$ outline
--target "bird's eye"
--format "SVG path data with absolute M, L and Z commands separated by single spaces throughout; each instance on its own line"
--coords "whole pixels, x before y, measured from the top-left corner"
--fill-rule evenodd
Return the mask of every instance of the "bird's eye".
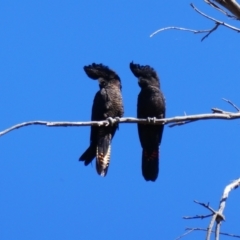
M 99 78 L 98 80 L 99 84 L 101 84 L 105 81 L 104 80 L 103 78 Z

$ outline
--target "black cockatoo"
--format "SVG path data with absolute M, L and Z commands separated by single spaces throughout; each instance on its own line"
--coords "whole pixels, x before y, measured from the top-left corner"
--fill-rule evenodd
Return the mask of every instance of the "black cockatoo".
M 84 66 L 84 70 L 90 79 L 98 80 L 100 89 L 96 94 L 93 103 L 91 120 L 94 121 L 107 120 L 105 119 L 111 118 L 122 117 L 124 112 L 121 91 L 121 82 L 119 76 L 113 71 L 106 66 L 100 64 L 96 64 L 94 63 L 88 66 Z M 99 127 L 95 126 L 91 126 L 90 145 L 88 149 L 83 153 L 79 159 L 80 161 L 84 161 L 84 164 L 87 165 L 96 157 L 96 169 L 99 175 L 106 176 L 110 162 L 110 158 L 111 142 L 118 127 L 117 123 L 109 126 L 101 126 Z
M 137 118 L 165 118 L 165 100 L 163 94 L 160 89 L 160 85 L 159 78 L 155 70 L 148 65 L 144 66 L 130 62 L 130 68 L 132 72 L 138 79 L 138 83 L 141 89 L 141 90 L 138 96 L 137 109 Z M 146 181 L 154 181 L 157 179 L 159 170 L 159 147 L 161 143 L 164 125 L 138 124 L 138 132 L 140 141 L 142 148 L 142 174 Z

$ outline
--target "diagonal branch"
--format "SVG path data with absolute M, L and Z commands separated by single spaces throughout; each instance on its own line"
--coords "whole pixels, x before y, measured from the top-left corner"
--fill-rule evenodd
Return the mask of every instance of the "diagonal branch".
M 236 19 L 240 19 L 240 6 L 237 2 L 236 0 L 213 0 L 225 8 L 229 11 L 235 16 L 238 18 Z
M 217 29 L 220 25 L 221 24 L 217 23 L 216 24 L 201 40 L 202 41 L 206 39 L 210 34 L 216 30 L 217 30 Z
M 211 235 L 210 228 L 211 223 L 213 226 L 214 222 L 216 222 L 215 235 L 215 239 L 218 240 L 219 238 L 220 230 L 220 226 L 222 221 L 225 220 L 223 213 L 224 210 L 226 205 L 226 201 L 228 197 L 230 192 L 235 189 L 239 187 L 240 185 L 240 178 L 238 179 L 233 181 L 233 182 L 226 186 L 223 192 L 223 194 L 220 201 L 219 209 L 216 213 L 212 218 L 211 222 L 208 228 L 208 235 L 210 240 L 210 233 Z
M 189 234 L 195 230 L 197 229 L 192 228 L 191 230 L 190 228 L 185 230 L 188 232 L 186 232 L 180 236 L 175 239 L 176 240 L 178 240 Z
M 236 19 L 238 17 L 229 14 L 227 11 L 225 11 L 210 0 L 204 0 L 206 3 L 215 9 L 226 15 L 228 17 Z
M 231 101 L 227 99 L 223 98 L 221 99 L 225 101 L 228 103 L 232 106 L 239 112 L 240 112 L 239 106 L 238 108 L 232 101 Z
M 218 20 L 212 17 L 211 17 L 204 13 L 199 10 L 191 3 L 190 6 L 198 13 L 208 19 L 214 22 L 215 22 L 215 24 L 213 28 L 208 30 L 197 30 L 180 27 L 176 27 L 174 26 L 162 28 L 157 30 L 150 35 L 150 37 L 152 37 L 158 33 L 163 31 L 172 29 L 177 30 L 186 31 L 191 32 L 195 34 L 202 33 L 208 33 L 200 40 L 202 41 L 206 39 L 210 34 L 217 30 L 219 26 L 223 26 L 235 31 L 239 33 L 240 31 L 240 29 L 230 25 L 224 22 Z M 212 6 L 218 10 L 224 13 L 228 16 L 231 16 L 225 12 L 216 5 L 209 0 L 205 0 L 208 4 Z M 219 1 L 224 2 L 223 0 L 214 0 L 218 2 Z M 230 1 L 232 0 L 229 0 Z
M 215 22 L 215 23 L 226 27 L 231 29 L 232 30 L 239 32 L 240 32 L 240 29 L 225 23 L 214 18 L 207 15 L 199 10 L 191 3 L 190 6 L 197 12 L 208 19 Z
M 223 213 L 224 209 L 226 205 L 226 201 L 228 197 L 230 192 L 235 189 L 239 187 L 240 185 L 240 178 L 236 180 L 235 180 L 231 183 L 225 187 L 223 194 L 221 198 L 218 212 Z
M 209 205 L 209 203 L 207 204 L 199 202 L 195 200 L 194 201 L 195 203 L 200 205 L 206 208 L 213 213 L 212 214 L 212 215 L 217 213 L 216 212 L 213 208 L 212 209 Z

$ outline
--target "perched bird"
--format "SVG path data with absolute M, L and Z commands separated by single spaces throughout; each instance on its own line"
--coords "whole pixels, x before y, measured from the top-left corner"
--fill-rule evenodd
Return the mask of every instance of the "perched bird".
M 163 95 L 160 89 L 160 84 L 158 76 L 154 69 L 147 65 L 143 66 L 130 62 L 130 68 L 132 72 L 138 79 L 138 83 L 141 89 L 141 90 L 138 96 L 137 111 L 137 118 L 165 118 L 165 100 Z M 138 133 L 140 141 L 142 148 L 142 174 L 146 181 L 154 181 L 158 178 L 159 164 L 159 147 L 161 143 L 164 125 L 138 124 Z
M 94 63 L 88 66 L 84 66 L 84 70 L 88 77 L 94 80 L 98 80 L 100 89 L 96 94 L 93 103 L 91 120 L 94 121 L 107 120 L 105 119 L 111 118 L 122 117 L 124 112 L 123 107 L 121 92 L 121 82 L 119 76 L 113 71 L 106 66 L 100 64 L 96 64 Z M 108 170 L 110 159 L 111 141 L 118 127 L 118 124 L 110 124 L 107 126 L 91 126 L 90 145 L 88 149 L 83 153 L 79 159 L 80 161 L 84 161 L 85 166 L 92 162 L 92 161 L 96 156 L 96 169 L 99 175 L 106 176 Z

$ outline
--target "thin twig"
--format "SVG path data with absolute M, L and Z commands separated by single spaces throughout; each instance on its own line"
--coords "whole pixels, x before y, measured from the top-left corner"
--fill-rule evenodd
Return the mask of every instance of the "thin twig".
M 192 230 L 193 231 L 207 231 L 207 229 L 199 228 L 187 228 L 184 230 L 188 231 Z M 232 234 L 221 232 L 218 234 L 232 237 L 239 238 L 240 238 L 240 236 L 238 235 Z M 211 232 L 214 233 L 214 231 Z
M 225 23 L 214 18 L 207 15 L 199 10 L 191 3 L 190 6 L 197 12 L 208 19 L 215 22 L 215 23 L 219 23 L 218 24 L 226 27 L 238 32 L 240 32 L 240 29 Z
M 224 14 L 228 17 L 231 18 L 236 19 L 237 17 L 233 15 L 231 15 L 227 12 L 225 11 L 214 3 L 212 1 L 208 0 L 204 0 L 206 3 L 218 11 L 219 11 Z
M 214 214 L 216 214 L 216 211 L 212 208 L 209 206 L 209 203 L 207 204 L 199 202 L 195 200 L 194 201 L 195 203 L 200 205 L 206 208 L 212 212 Z
M 172 26 L 173 27 L 168 27 L 162 28 L 154 32 L 149 36 L 152 37 L 158 33 L 162 31 L 169 30 L 173 30 L 171 29 L 175 30 L 178 30 L 191 32 L 196 34 L 210 32 L 211 30 L 212 29 L 208 30 L 196 30 L 185 28 L 180 27 L 176 27 Z
M 226 112 L 224 110 L 216 108 L 213 108 L 211 109 L 213 113 L 218 113 L 225 114 Z
M 176 238 L 175 240 L 178 240 L 189 234 L 195 230 L 194 228 L 192 229 L 191 229 L 186 232 L 182 235 Z
M 217 30 L 217 28 L 221 25 L 219 23 L 215 23 L 217 24 L 209 31 L 210 32 L 206 34 L 201 40 L 202 41 L 206 39 L 210 34 L 216 30 Z
M 240 111 L 240 110 L 234 103 L 227 99 L 223 98 L 221 99 L 225 101 L 234 107 L 239 113 Z
M 213 216 L 213 214 L 208 214 L 210 215 L 197 215 L 193 217 L 188 216 L 184 216 L 183 219 L 189 220 L 190 219 L 200 219 L 198 218 L 202 219 Z
M 178 240 L 184 237 L 194 231 L 205 231 L 205 232 L 209 230 L 202 228 L 189 228 L 189 227 L 184 230 L 188 232 L 186 232 L 182 235 L 176 238 L 175 240 Z M 238 235 L 232 234 L 221 232 L 218 233 L 221 235 L 223 235 L 231 237 L 240 238 L 240 236 Z M 211 232 L 214 233 L 214 231 Z
M 171 124 L 169 124 L 169 127 L 172 128 L 172 127 L 184 125 L 190 123 L 197 121 L 198 120 L 191 120 L 189 121 L 184 121 Z
M 229 11 L 235 16 L 236 16 L 237 19 L 240 19 L 240 6 L 236 0 L 213 0 L 225 8 Z

